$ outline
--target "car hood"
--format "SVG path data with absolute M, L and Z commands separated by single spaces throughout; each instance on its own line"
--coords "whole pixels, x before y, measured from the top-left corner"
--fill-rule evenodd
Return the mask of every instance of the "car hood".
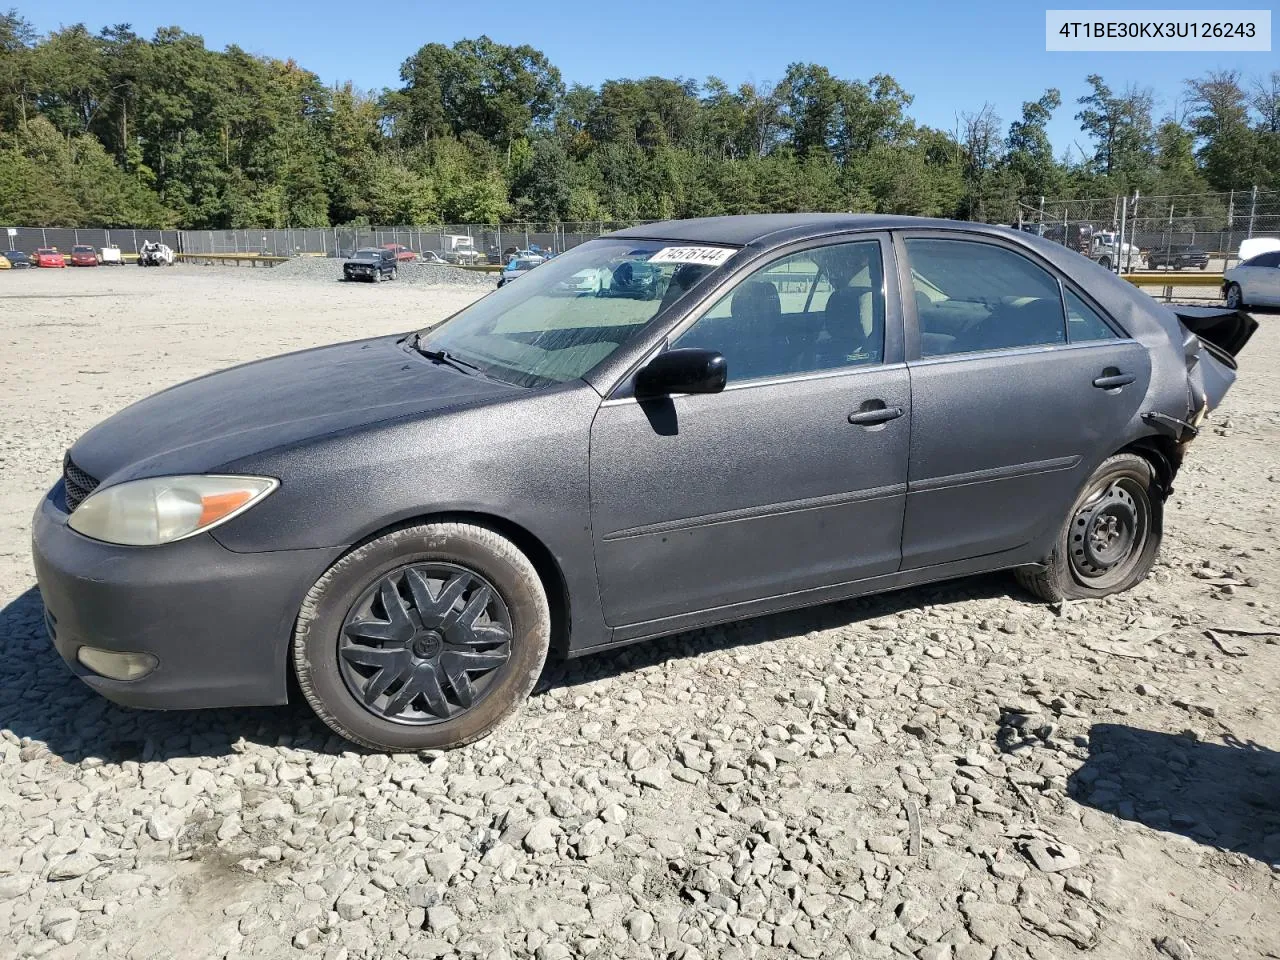
M 523 394 L 527 391 L 433 362 L 403 345 L 401 336 L 338 344 L 262 360 L 212 374 L 175 386 L 136 403 L 91 429 L 73 445 L 69 455 L 78 467 L 100 481 L 113 483 L 147 476 L 212 472 L 238 459 L 282 447 L 298 446 L 329 435 L 396 418 L 426 415 Z

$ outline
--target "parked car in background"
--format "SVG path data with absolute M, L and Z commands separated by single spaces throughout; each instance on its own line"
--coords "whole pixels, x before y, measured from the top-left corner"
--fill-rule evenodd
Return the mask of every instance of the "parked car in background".
M 395 279 L 397 271 L 397 262 L 395 254 L 392 250 L 384 248 L 364 248 L 356 251 L 343 265 L 343 274 L 345 281 L 366 280 L 372 282 Z
M 72 266 L 82 267 L 85 266 L 98 266 L 100 262 L 98 254 L 95 248 L 89 245 L 80 245 L 78 244 L 73 246 L 70 261 Z
M 600 296 L 632 298 L 646 300 L 652 300 L 661 297 L 664 291 L 665 275 L 663 271 L 640 259 L 626 258 L 613 266 L 607 282 L 600 290 Z
M 11 270 L 13 266 L 9 259 L 5 257 L 0 257 L 0 270 Z
M 18 250 L 3 251 L 0 255 L 14 268 L 25 269 L 33 266 L 32 260 L 25 252 Z
M 166 244 L 156 241 L 144 241 L 138 253 L 137 264 L 141 267 L 172 266 L 176 258 L 173 250 Z
M 412 262 L 418 260 L 418 254 L 407 247 L 399 244 L 390 243 L 382 245 L 382 249 L 392 251 L 397 262 Z
M 570 276 L 565 278 L 551 291 L 560 295 L 577 297 L 586 296 L 598 296 L 606 283 L 610 273 L 608 269 L 587 268 L 578 271 Z
M 58 251 L 56 247 L 45 247 L 37 249 L 36 254 L 36 266 L 44 268 L 65 268 L 67 265 L 64 256 Z
M 433 251 L 428 251 L 421 252 L 420 262 L 434 264 L 443 264 L 446 262 L 440 255 Z
M 442 248 L 441 255 L 447 263 L 468 265 L 478 263 L 486 257 L 474 247 L 474 239 L 468 235 L 441 235 Z
M 1238 258 L 1240 262 L 1250 260 L 1260 254 L 1280 250 L 1280 238 L 1274 237 L 1252 237 L 1241 241 L 1238 250 Z
M 1280 306 L 1280 248 L 1269 252 L 1262 253 L 1224 272 L 1223 298 L 1228 307 L 1240 309 L 1250 306 Z
M 1228 391 L 1257 321 L 1234 309 L 1162 305 L 1071 251 L 1023 233 L 970 223 L 880 215 L 790 214 L 652 223 L 586 242 L 426 330 L 314 348 L 217 372 L 160 392 L 97 424 L 75 442 L 32 521 L 34 563 L 51 641 L 61 658 L 92 688 L 125 705 L 165 709 L 284 704 L 292 682 L 333 731 L 369 748 L 406 753 L 473 742 L 514 711 L 535 686 L 549 653 L 569 656 L 782 610 L 1009 568 L 1044 601 L 1106 597 L 1141 584 L 1158 558 L 1166 501 L 1197 427 Z M 564 298 L 557 290 L 583 271 L 617 270 L 622 260 L 657 274 L 662 299 Z
M 1147 268 L 1154 269 L 1163 267 L 1179 270 L 1186 268 L 1196 268 L 1206 270 L 1209 262 L 1209 256 L 1206 251 L 1189 245 L 1172 245 L 1166 248 L 1152 248 L 1147 255 Z
M 121 251 L 118 246 L 109 245 L 101 248 L 100 257 L 100 263 L 103 265 L 123 265 L 123 259 Z
M 515 258 L 507 264 L 500 273 L 497 285 L 500 288 L 535 268 L 543 262 L 540 258 Z

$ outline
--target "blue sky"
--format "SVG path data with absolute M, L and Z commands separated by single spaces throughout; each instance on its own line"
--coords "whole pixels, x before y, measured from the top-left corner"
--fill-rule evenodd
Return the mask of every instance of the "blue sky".
M 399 64 L 423 43 L 452 41 L 485 33 L 504 44 L 528 43 L 545 52 L 567 81 L 596 85 L 609 78 L 655 75 L 703 78 L 713 73 L 733 84 L 747 80 L 765 84 L 780 79 L 789 61 L 820 62 L 841 77 L 864 79 L 882 71 L 891 74 L 916 98 L 910 112 L 922 123 L 954 130 L 957 114 L 991 102 L 1005 124 L 1018 116 L 1022 101 L 1037 98 L 1046 87 L 1058 86 L 1065 100 L 1049 130 L 1057 153 L 1087 145 L 1073 118 L 1088 73 L 1099 72 L 1115 90 L 1133 83 L 1155 90 L 1158 117 L 1178 107 L 1183 79 L 1212 69 L 1235 68 L 1254 76 L 1280 68 L 1278 53 L 1047 53 L 1044 49 L 1044 5 L 1004 0 L 979 5 L 935 2 L 864 3 L 841 0 L 804 4 L 775 0 L 655 0 L 606 3 L 599 0 L 519 0 L 507 3 L 462 2 L 289 0 L 220 0 L 210 5 L 62 0 L 20 10 L 42 32 L 82 21 L 95 30 L 109 22 L 129 22 L 142 36 L 171 23 L 203 36 L 212 49 L 236 43 L 251 52 L 295 60 L 330 83 L 350 80 L 365 90 L 397 85 Z M 1058 0 L 1053 9 L 1116 9 L 1141 5 L 1121 0 L 1103 5 L 1082 0 Z M 1264 4 L 1243 2 L 1229 7 L 1265 8 Z

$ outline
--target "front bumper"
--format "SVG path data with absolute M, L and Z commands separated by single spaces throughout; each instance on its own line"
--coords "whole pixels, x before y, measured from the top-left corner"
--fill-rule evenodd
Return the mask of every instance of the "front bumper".
M 57 652 L 75 674 L 108 699 L 126 706 L 159 709 L 179 709 L 280 704 L 287 701 L 287 656 L 293 624 L 305 593 L 341 550 L 337 549 L 235 553 L 206 534 L 158 547 L 123 547 L 95 541 L 70 530 L 60 481 L 40 503 L 33 521 L 33 555 L 48 628 Z M 155 670 L 139 680 L 119 681 L 97 675 L 80 664 L 75 655 L 82 644 L 113 651 L 148 652 L 159 660 Z

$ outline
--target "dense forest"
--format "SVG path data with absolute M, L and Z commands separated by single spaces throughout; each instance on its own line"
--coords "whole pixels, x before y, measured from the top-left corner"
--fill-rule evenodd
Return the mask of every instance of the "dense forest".
M 40 37 L 16 11 L 0 16 L 0 222 L 52 226 L 300 227 L 338 224 L 647 219 L 764 211 L 827 210 L 877 211 L 1011 222 L 1020 198 L 1110 196 L 1138 189 L 1148 195 L 1280 187 L 1280 70 L 1259 78 L 1224 71 L 1186 80 L 1182 90 L 1162 91 L 1163 113 L 1150 89 L 1112 89 L 1100 75 L 1088 76 L 1089 93 L 1072 105 L 1050 88 L 1006 124 L 987 104 L 960 111 L 952 131 L 921 126 L 910 117 L 911 95 L 889 75 L 845 79 L 814 63 L 793 63 L 774 86 L 657 77 L 611 80 L 596 88 L 569 83 L 539 50 L 478 39 L 422 46 L 400 68 L 401 87 L 375 92 L 326 85 L 299 64 L 249 54 L 237 46 L 209 51 L 200 37 L 170 26 L 146 40 L 124 23 L 93 32 L 79 24 Z M 1073 111 L 1080 138 L 1055 158 L 1045 128 L 1058 110 Z

